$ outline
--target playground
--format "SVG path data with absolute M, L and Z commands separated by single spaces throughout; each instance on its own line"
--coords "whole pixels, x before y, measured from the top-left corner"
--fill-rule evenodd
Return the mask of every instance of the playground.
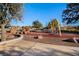
M 61 31 L 61 27 L 59 21 L 57 20 L 53 20 L 51 26 L 51 32 L 47 32 L 47 33 L 41 31 L 39 32 L 30 32 L 24 35 L 24 39 L 30 41 L 44 43 L 51 44 L 60 45 L 73 46 L 79 47 L 79 35 L 74 33 L 69 33 L 63 32 Z M 56 29 L 56 30 L 55 31 L 55 29 Z

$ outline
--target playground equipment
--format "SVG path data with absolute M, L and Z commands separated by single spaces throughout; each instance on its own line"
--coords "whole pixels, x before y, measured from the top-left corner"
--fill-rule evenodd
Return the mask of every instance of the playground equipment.
M 59 32 L 60 37 L 61 36 L 61 32 L 60 23 L 58 20 L 54 19 L 51 24 L 51 28 L 52 32 L 56 31 Z

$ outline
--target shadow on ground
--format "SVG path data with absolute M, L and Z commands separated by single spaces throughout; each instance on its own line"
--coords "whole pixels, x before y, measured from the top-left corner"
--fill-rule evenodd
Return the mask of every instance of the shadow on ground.
M 61 41 L 68 42 L 75 43 L 73 39 L 66 39 L 64 40 Z M 79 39 L 77 39 L 78 44 L 79 43 Z
M 79 55 L 79 51 L 71 49 L 73 52 L 68 52 L 57 50 L 58 49 L 43 47 L 46 49 L 43 50 L 38 48 L 34 48 L 28 49 L 30 48 L 26 49 L 28 48 L 16 47 L 19 49 L 14 49 L 14 48 L 10 50 L 8 50 L 0 51 L 0 56 L 78 56 Z

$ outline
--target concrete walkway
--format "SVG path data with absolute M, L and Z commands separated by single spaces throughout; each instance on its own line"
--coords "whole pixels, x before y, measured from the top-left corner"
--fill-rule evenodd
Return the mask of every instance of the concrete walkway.
M 67 46 L 53 45 L 47 44 L 34 42 L 22 40 L 21 41 L 11 44 L 13 43 L 11 43 L 3 45 L 0 45 L 0 55 L 3 56 L 78 56 L 79 54 L 79 47 L 71 47 Z

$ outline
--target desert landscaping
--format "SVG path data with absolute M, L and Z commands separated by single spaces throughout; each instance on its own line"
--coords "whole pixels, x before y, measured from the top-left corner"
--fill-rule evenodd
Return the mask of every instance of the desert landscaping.
M 61 4 L 63 5 L 59 4 L 30 4 L 14 3 L 16 4 L 12 3 L 0 3 L 0 56 L 79 56 L 79 22 L 78 24 L 79 18 L 79 4 L 72 3 L 66 4 Z M 61 20 L 60 14 L 59 14 L 53 9 L 57 9 L 58 12 L 62 14 L 62 18 Z M 50 20 L 52 14 L 53 16 L 57 16 L 56 15 L 59 17 L 55 18 L 57 17 L 52 17 L 52 19 Z M 50 6 L 55 6 L 59 8 L 59 9 L 52 7 Z M 12 20 L 14 20 L 14 21 L 15 25 L 12 24 Z M 20 23 L 19 22 L 20 21 L 25 21 L 22 23 Z M 15 24 L 15 20 L 18 22 L 18 23 L 17 24 L 16 22 Z M 26 18 L 22 18 L 23 15 Z M 25 14 L 22 14 L 22 10 L 23 12 Z M 25 6 L 24 8 L 23 10 L 23 6 Z M 63 6 L 67 6 L 67 8 L 65 7 Z M 50 17 L 47 17 L 48 16 L 50 15 L 50 16 Z M 78 23 L 75 25 L 73 24 Z M 25 12 L 23 11 L 24 9 L 25 11 Z M 53 14 L 51 12 L 52 10 Z M 18 26 L 18 24 L 19 23 L 20 24 Z M 39 8 L 36 7 L 38 6 Z M 33 20 L 36 19 L 38 20 Z M 50 13 L 49 15 L 49 11 Z M 44 15 L 45 17 L 43 17 Z M 61 11 L 63 12 L 60 12 Z M 48 12 L 48 15 L 47 13 Z M 42 15 L 43 13 L 43 16 Z M 37 17 L 39 18 L 36 18 Z M 41 19 L 43 20 L 40 20 Z M 46 19 L 48 20 L 45 20 Z M 27 24 L 29 25 L 26 25 Z

